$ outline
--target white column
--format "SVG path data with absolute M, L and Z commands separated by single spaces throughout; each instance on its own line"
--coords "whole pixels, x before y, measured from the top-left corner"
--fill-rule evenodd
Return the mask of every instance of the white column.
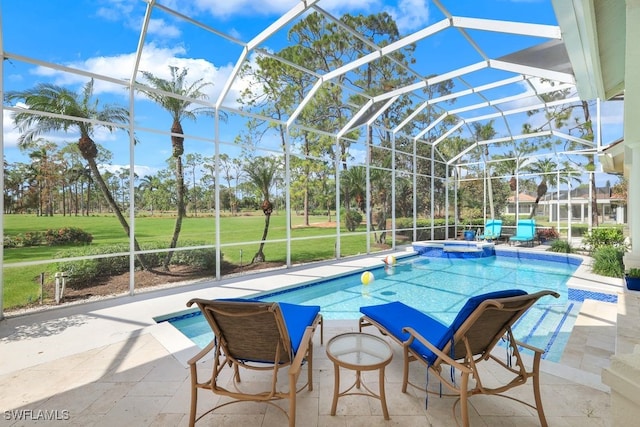
M 637 117 L 640 113 L 640 76 L 637 71 L 640 67 L 640 51 L 636 42 L 640 39 L 640 0 L 626 0 L 626 35 L 624 123 L 625 169 L 628 173 L 628 221 L 631 240 L 631 251 L 625 255 L 624 262 L 626 268 L 633 267 L 640 267 L 640 122 Z
M 640 0 L 626 0 L 625 90 L 624 121 L 625 175 L 628 179 L 628 221 L 631 240 L 631 251 L 624 256 L 625 268 L 640 267 L 640 125 L 637 117 L 640 112 L 640 76 L 637 72 L 640 66 L 640 52 L 637 46 L 640 35 Z M 621 348 L 619 344 L 625 332 L 630 332 L 637 338 L 637 318 L 633 319 L 631 326 L 624 324 L 624 320 L 632 314 L 638 315 L 638 303 L 630 304 L 636 298 L 633 291 L 626 291 L 619 296 L 616 355 L 612 357 L 610 366 L 602 371 L 602 382 L 611 387 L 611 404 L 612 426 L 617 427 L 637 425 L 640 415 L 640 346 L 636 346 L 632 353 L 626 353 L 630 350 Z M 621 304 L 624 309 L 621 314 Z

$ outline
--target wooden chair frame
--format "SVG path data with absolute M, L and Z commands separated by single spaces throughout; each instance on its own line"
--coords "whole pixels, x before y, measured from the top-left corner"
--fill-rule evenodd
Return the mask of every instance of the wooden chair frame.
M 470 315 L 454 334 L 453 339 L 440 349 L 422 336 L 409 324 L 403 331 L 409 334 L 409 338 L 405 340 L 390 334 L 383 325 L 366 316 L 362 316 L 359 321 L 359 329 L 369 326 L 376 326 L 383 334 L 388 335 L 402 346 L 404 355 L 402 392 L 406 394 L 407 384 L 429 393 L 435 393 L 409 381 L 409 364 L 413 361 L 418 361 L 425 365 L 430 373 L 436 376 L 451 393 L 445 396 L 459 396 L 453 406 L 453 415 L 457 423 L 456 406 L 460 402 L 462 426 L 469 427 L 468 398 L 477 394 L 501 396 L 521 403 L 536 410 L 542 427 L 548 426 L 544 413 L 540 389 L 540 361 L 544 350 L 522 343 L 514 338 L 511 326 L 540 298 L 547 295 L 560 296 L 554 291 L 541 291 L 536 293 L 519 296 L 484 300 Z M 478 366 L 479 362 L 493 360 L 514 376 L 506 383 L 494 388 L 485 387 Z M 512 388 L 525 384 L 529 378 L 532 380 L 535 405 L 502 393 Z M 506 339 L 509 349 L 512 353 L 513 363 L 509 363 L 491 354 L 500 339 Z M 418 340 L 438 357 L 431 364 L 413 350 L 411 346 L 414 340 Z M 519 348 L 525 348 L 534 352 L 531 370 L 527 370 Z M 445 366 L 453 367 L 461 374 L 459 383 L 452 381 L 449 375 L 442 373 Z M 470 386 L 470 377 L 475 378 L 475 384 Z
M 191 402 L 189 423 L 191 427 L 204 416 L 223 406 L 244 401 L 255 401 L 270 404 L 284 413 L 288 418 L 290 427 L 295 427 L 296 407 L 296 394 L 308 386 L 310 392 L 313 388 L 313 335 L 318 324 L 322 325 L 322 316 L 318 313 L 310 324 L 306 327 L 297 351 L 293 349 L 283 314 L 278 303 L 250 301 L 236 301 L 192 299 L 187 305 L 197 304 L 214 332 L 214 339 L 196 355 L 188 361 L 191 377 Z M 270 390 L 252 393 L 240 391 L 240 368 L 259 371 L 273 371 Z M 208 390 L 216 394 L 233 398 L 208 410 L 196 418 L 198 389 Z M 212 374 L 202 381 L 198 379 L 196 364 L 212 351 L 214 352 Z M 233 390 L 225 388 L 222 383 L 229 380 L 218 379 L 226 366 L 233 370 Z M 280 391 L 277 383 L 279 370 L 288 367 L 288 387 L 286 391 Z M 308 371 L 306 383 L 297 389 L 297 382 L 306 361 Z M 289 399 L 289 412 L 273 402 L 282 399 Z

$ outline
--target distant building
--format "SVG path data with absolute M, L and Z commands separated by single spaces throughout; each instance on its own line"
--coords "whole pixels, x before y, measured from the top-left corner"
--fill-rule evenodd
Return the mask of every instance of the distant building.
M 536 197 L 530 195 L 526 193 L 520 193 L 518 199 L 518 211 L 520 216 L 526 216 L 530 215 L 534 205 Z M 510 196 L 507 203 L 506 208 L 505 214 L 516 216 L 516 207 L 515 196 Z
M 578 223 L 588 223 L 590 201 L 588 188 L 581 187 L 573 190 L 569 195 L 567 190 L 553 191 L 548 192 L 540 201 L 536 211 L 536 217 L 547 217 L 549 222 L 558 221 L 558 215 L 560 221 L 568 221 L 569 204 L 571 208 L 571 221 Z M 612 194 L 609 187 L 600 187 L 596 189 L 599 223 L 606 223 L 627 224 L 627 210 L 626 199 L 620 195 Z M 534 205 L 536 196 L 521 192 L 518 198 L 519 216 L 526 216 L 530 215 Z M 505 214 L 515 216 L 516 210 L 515 196 L 509 196 Z

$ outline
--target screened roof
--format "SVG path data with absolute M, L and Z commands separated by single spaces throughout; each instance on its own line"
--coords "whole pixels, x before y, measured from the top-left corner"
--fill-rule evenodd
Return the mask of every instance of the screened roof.
M 434 145 L 438 159 L 449 163 L 464 162 L 467 156 L 486 146 L 505 156 L 507 144 L 516 147 L 521 141 L 548 141 L 538 156 L 592 152 L 600 145 L 597 137 L 594 143 L 568 127 L 557 127 L 548 117 L 558 110 L 580 103 L 573 69 L 550 1 L 534 5 L 541 13 L 532 15 L 519 2 L 506 2 L 503 10 L 498 7 L 485 8 L 454 0 L 434 0 L 423 2 L 429 16 L 416 28 L 404 25 L 397 34 L 380 30 L 388 24 L 378 15 L 378 22 L 354 19 L 364 13 L 343 15 L 344 8 L 329 0 L 289 1 L 290 8 L 275 19 L 249 12 L 246 19 L 256 20 L 251 32 L 235 33 L 225 22 L 225 16 L 200 10 L 186 2 L 140 1 L 128 10 L 130 23 L 139 24 L 138 38 L 129 37 L 128 44 L 117 46 L 124 51 L 131 51 L 126 72 L 115 75 L 107 59 L 101 68 L 87 62 L 61 61 L 33 56 L 32 52 L 15 48 L 14 37 L 5 36 L 3 42 L 4 55 L 7 59 L 53 70 L 50 74 L 71 73 L 84 78 L 93 77 L 107 85 L 139 85 L 141 71 L 147 71 L 159 49 L 155 36 L 158 23 L 180 26 L 182 32 L 178 42 L 184 49 L 175 48 L 175 60 L 183 59 L 193 70 L 215 64 L 218 79 L 210 100 L 197 102 L 223 112 L 230 129 L 236 120 L 244 124 L 253 118 L 287 125 L 291 129 L 315 129 L 321 135 L 351 139 L 364 138 L 363 125 L 370 125 L 390 137 Z M 258 70 L 257 63 L 269 63 L 272 70 L 291 79 L 278 81 Z M 453 149 L 438 149 L 442 142 L 453 137 L 473 142 Z M 396 7 L 410 16 L 394 15 L 396 21 L 413 18 L 401 0 Z M 339 103 L 340 107 L 324 112 L 328 97 Z M 496 131 L 487 137 L 478 130 L 490 123 Z M 4 13 L 4 33 L 16 20 Z M 96 49 L 110 50 L 108 37 L 103 37 Z M 264 104 L 266 98 L 272 105 L 266 114 Z M 271 87 L 272 93 L 265 93 L 270 83 L 283 86 Z M 151 70 L 156 73 L 166 72 L 166 67 Z M 50 43 L 43 33 L 41 45 Z M 382 7 L 368 13 L 377 13 L 387 10 Z M 228 75 L 220 79 L 223 67 Z

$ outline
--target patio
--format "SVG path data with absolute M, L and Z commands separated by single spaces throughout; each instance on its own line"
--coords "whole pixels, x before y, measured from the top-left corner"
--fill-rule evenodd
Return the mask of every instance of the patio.
M 49 417 L 51 423 L 85 426 L 116 425 L 154 426 L 188 425 L 189 376 L 185 361 L 197 352 L 193 344 L 167 323 L 155 324 L 153 317 L 182 310 L 190 297 L 234 297 L 347 271 L 380 264 L 380 257 L 367 257 L 236 278 L 221 282 L 198 284 L 149 292 L 125 299 L 117 298 L 9 318 L 0 325 L 0 345 L 3 361 L 0 372 L 3 425 L 32 425 Z M 542 396 L 549 425 L 609 426 L 611 409 L 608 389 L 600 380 L 601 369 L 607 366 L 615 348 L 626 353 L 635 340 L 615 325 L 620 313 L 633 312 L 609 303 L 585 300 L 560 364 L 543 361 Z M 394 357 L 386 372 L 387 399 L 391 420 L 384 422 L 378 401 L 358 396 L 339 399 L 337 416 L 329 416 L 333 389 L 333 369 L 316 332 L 314 352 L 314 390 L 298 394 L 298 426 L 415 425 L 456 426 L 450 415 L 453 399 L 430 396 L 426 411 L 424 395 L 416 390 L 400 393 L 402 368 L 400 347 L 392 343 Z M 505 399 L 477 396 L 471 399 L 471 425 L 539 425 L 534 411 Z M 244 426 L 248 425 L 279 426 L 286 422 L 281 412 L 262 404 L 244 403 L 224 408 L 204 418 L 198 425 Z M 581 266 L 570 283 L 571 287 L 607 293 L 621 292 L 620 304 L 629 303 L 630 294 L 622 290 L 621 280 L 591 275 L 586 266 Z M 341 332 L 358 330 L 355 321 L 326 321 L 325 340 Z M 414 366 L 412 372 L 420 383 L 426 372 L 419 366 Z M 516 391 L 527 399 L 533 395 L 529 386 Z M 203 408 L 212 403 L 211 397 L 203 394 L 199 402 Z M 374 372 L 364 377 L 368 384 L 376 384 Z M 622 315 L 625 324 L 639 321 Z
M 457 55 L 470 61 L 444 69 L 415 72 L 405 67 L 406 82 L 380 81 L 374 96 L 356 86 L 343 88 L 347 94 L 362 98 L 345 109 L 344 121 L 332 133 L 338 142 L 352 143 L 354 152 L 379 153 L 372 163 L 359 159 L 348 166 L 387 171 L 382 154 L 416 155 L 408 142 L 427 142 L 428 153 L 421 156 L 435 164 L 435 148 L 460 127 L 471 145 L 437 161 L 449 178 L 461 157 L 506 140 L 519 141 L 532 136 L 511 131 L 487 138 L 472 134 L 469 125 L 526 114 L 527 109 L 549 107 L 537 83 L 541 78 L 576 87 L 574 101 L 624 99 L 624 155 L 606 152 L 600 133 L 590 143 L 550 128 L 537 137 L 557 137 L 583 144 L 587 149 L 572 154 L 597 155 L 604 166 L 610 162 L 618 174 L 624 172 L 629 181 L 629 229 L 632 245 L 625 257 L 625 266 L 640 266 L 640 216 L 630 213 L 640 207 L 640 169 L 630 167 L 640 161 L 640 127 L 634 119 L 640 107 L 640 85 L 634 72 L 640 64 L 640 56 L 633 41 L 640 33 L 638 0 L 592 0 L 584 2 L 552 0 L 558 26 L 537 24 L 504 28 L 499 20 L 453 14 L 436 2 L 442 18 L 384 47 L 371 45 L 359 60 L 308 74 L 313 78 L 282 124 L 287 138 L 308 125 L 301 117 L 305 107 L 342 77 L 364 71 L 383 54 L 398 52 L 411 43 L 422 44 L 433 34 L 447 30 L 472 41 L 466 48 L 475 55 Z M 0 304 L 0 379 L 1 425 L 63 424 L 84 426 L 115 425 L 187 425 L 189 403 L 187 359 L 197 352 L 192 343 L 168 324 L 156 324 L 153 317 L 182 310 L 190 297 L 236 297 L 380 263 L 379 256 L 321 263 L 307 268 L 291 267 L 291 250 L 287 251 L 287 270 L 137 293 L 129 296 L 4 318 L 4 304 Z M 543 362 L 542 396 L 550 425 L 611 426 L 625 424 L 620 417 L 637 418 L 637 402 L 631 409 L 611 403 L 617 394 L 603 383 L 612 360 L 627 360 L 629 371 L 638 364 L 640 295 L 624 290 L 622 280 L 593 276 L 583 265 L 569 286 L 600 292 L 618 293 L 618 305 L 586 299 L 560 364 Z M 414 425 L 455 426 L 451 416 L 452 399 L 430 397 L 427 410 L 421 392 L 400 393 L 401 350 L 393 344 L 394 358 L 387 370 L 386 384 L 391 421 L 384 421 L 377 401 L 353 396 L 339 402 L 337 416 L 329 416 L 333 379 L 331 365 L 316 335 L 314 392 L 299 394 L 298 426 Z M 255 36 L 241 39 L 187 18 L 188 25 L 205 30 L 192 40 L 205 40 L 210 45 L 233 45 L 238 55 L 236 67 L 216 97 L 204 104 L 236 119 L 238 127 L 248 124 L 257 113 L 225 104 L 237 74 L 250 52 L 267 53 L 265 39 L 284 35 L 284 28 L 309 9 L 335 21 L 316 1 L 302 2 Z M 130 93 L 130 107 L 134 105 L 135 92 L 146 87 L 135 81 L 139 71 L 137 65 L 124 77 L 75 64 L 75 56 L 54 58 L 32 52 L 6 37 L 2 58 L 14 68 L 4 77 L 5 91 L 24 88 L 11 86 L 10 72 L 29 77 L 31 69 L 46 68 L 51 76 L 91 79 L 113 86 L 113 93 Z M 520 61 L 526 49 L 486 54 L 472 38 L 474 32 L 498 30 L 513 36 L 544 36 L 550 48 L 567 47 L 560 63 L 538 64 Z M 504 400 L 478 397 L 472 399 L 472 425 L 538 425 L 535 412 Z M 206 417 L 199 425 L 250 425 L 277 426 L 285 423 L 281 414 L 262 404 L 237 404 Z M 183 14 L 150 0 L 138 16 L 143 24 L 140 33 L 129 33 L 129 50 L 118 48 L 113 55 L 131 54 L 139 60 L 156 51 L 138 43 L 146 35 L 151 16 L 182 20 Z M 383 129 L 379 119 L 402 96 L 411 97 L 411 114 L 395 118 L 392 138 L 345 138 L 354 130 Z M 218 116 L 205 124 L 205 137 L 189 129 L 187 137 L 210 144 L 191 147 L 191 154 L 201 151 L 233 156 L 236 148 L 220 134 Z M 516 86 L 514 94 L 482 95 L 482 99 L 464 101 L 455 108 L 442 108 L 418 126 L 419 133 L 404 130 L 421 108 L 456 97 L 475 96 L 502 86 Z M 129 166 L 129 177 L 133 180 L 135 163 L 151 163 L 149 145 L 137 150 L 134 164 L 134 138 L 130 134 L 120 138 L 126 154 L 117 162 Z M 426 100 L 423 90 L 442 81 L 461 80 L 454 90 Z M 356 321 L 327 321 L 324 341 L 335 334 L 357 329 Z M 166 125 L 142 120 L 130 128 L 169 137 Z M 495 69 L 500 75 L 469 85 L 462 77 Z M 298 149 L 292 153 L 303 159 L 319 159 L 337 165 L 337 157 L 311 155 Z M 58 31 L 44 37 L 30 34 L 45 47 L 49 40 L 57 54 L 62 43 L 54 44 Z M 446 197 L 435 189 L 436 176 L 417 171 L 430 179 L 430 207 L 436 194 Z M 8 6 L 4 6 L 5 21 L 20 28 L 20 41 L 24 25 L 7 13 Z M 497 105 L 526 100 L 530 107 L 501 109 Z M 227 64 L 233 61 L 192 54 L 213 64 Z M 4 105 L 7 113 L 23 113 L 22 105 Z M 7 147 L 16 138 L 5 131 L 2 143 Z M 442 121 L 445 126 L 432 136 L 425 133 Z M 159 114 L 132 114 L 131 122 Z M 422 368 L 416 366 L 411 374 L 424 379 Z M 137 112 L 149 105 L 143 100 L 136 100 Z M 32 20 L 36 14 L 16 13 L 17 17 Z M 356 30 L 340 27 L 354 37 L 360 37 Z M 341 241 L 340 227 L 330 237 Z M 258 154 L 270 154 L 273 149 L 262 147 Z M 221 195 L 219 175 L 214 193 Z M 220 252 L 221 238 L 217 236 L 214 244 Z M 292 203 L 288 195 L 284 204 L 289 211 Z M 136 195 L 131 185 L 128 191 L 131 201 Z M 90 117 L 88 124 L 106 124 Z M 201 397 L 202 407 L 214 403 Z M 91 26 L 90 33 L 107 34 Z M 338 167 L 332 177 L 340 182 Z M 449 124 L 443 119 L 449 116 L 456 119 Z M 422 209 L 411 209 L 413 218 Z

